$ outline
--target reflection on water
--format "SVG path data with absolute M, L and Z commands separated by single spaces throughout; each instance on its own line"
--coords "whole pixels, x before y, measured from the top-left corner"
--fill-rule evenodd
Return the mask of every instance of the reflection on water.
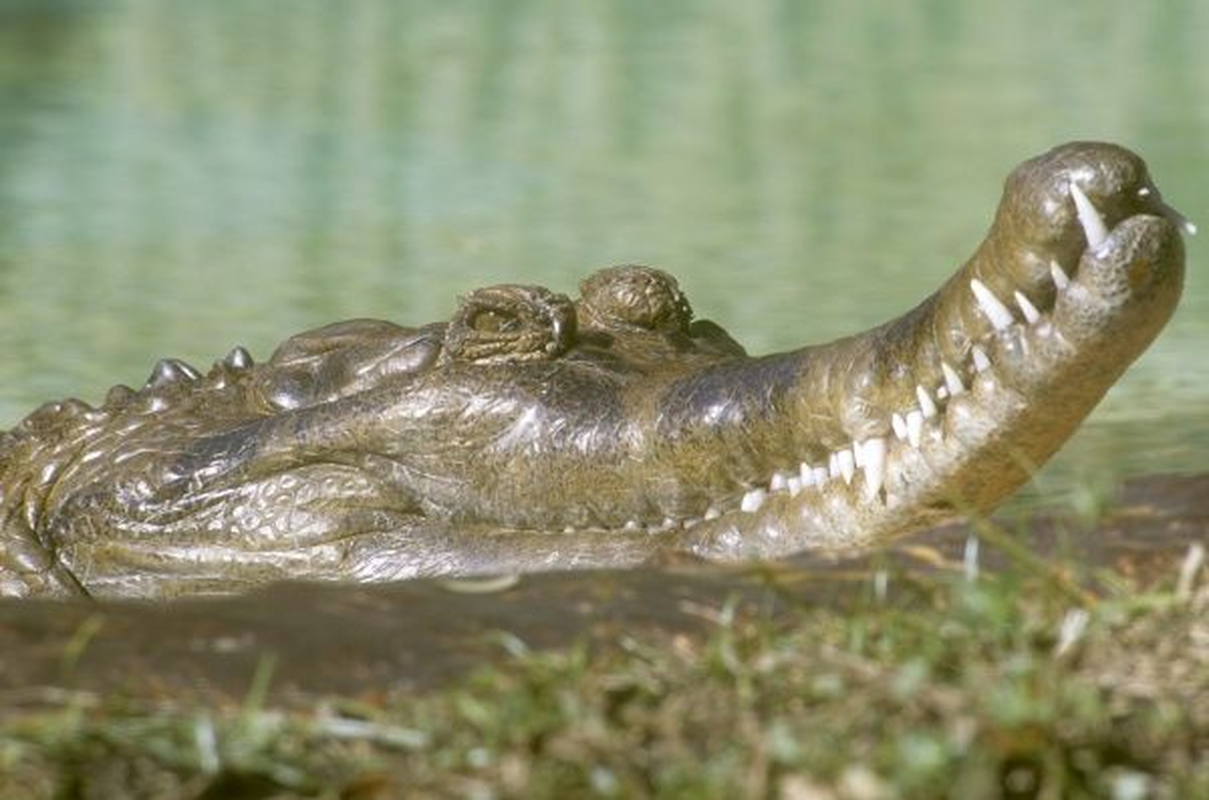
M 40 400 L 69 393 L 96 400 L 112 382 L 138 383 L 157 357 L 171 354 L 204 364 L 240 341 L 262 356 L 290 332 L 339 318 L 372 315 L 413 323 L 448 315 L 458 291 L 496 281 L 539 282 L 570 292 L 589 268 L 627 260 L 654 263 L 677 272 L 700 313 L 724 322 L 755 352 L 848 333 L 901 312 L 932 290 L 966 256 L 988 224 L 1002 178 L 1013 164 L 1057 142 L 1082 136 L 1119 140 L 1145 154 L 1168 197 L 1194 218 L 1209 223 L 1209 93 L 1208 6 L 1191 2 L 976 3 L 953 0 L 899 7 L 875 2 L 532 2 L 162 3 L 140 0 L 95 5 L 25 1 L 0 5 L 0 425 L 9 425 Z M 1049 473 L 1049 486 L 1076 475 L 1205 468 L 1209 377 L 1199 350 L 1209 334 L 1209 291 L 1197 274 L 1203 244 L 1191 243 L 1189 293 L 1176 321 Z

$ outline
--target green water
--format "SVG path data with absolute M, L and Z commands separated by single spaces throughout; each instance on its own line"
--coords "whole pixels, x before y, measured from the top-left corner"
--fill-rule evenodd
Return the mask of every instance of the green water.
M 1020 160 L 1074 137 L 1116 140 L 1144 154 L 1168 199 L 1204 226 L 1209 214 L 1209 3 L 1179 2 L 818 2 L 482 0 L 475 2 L 61 2 L 9 0 L 0 6 L 0 426 L 9 426 L 42 400 L 71 394 L 96 402 L 112 382 L 140 384 L 158 356 L 173 355 L 204 366 L 238 342 L 262 357 L 291 332 L 340 318 L 374 316 L 414 323 L 447 316 L 459 291 L 491 282 L 539 282 L 569 293 L 591 268 L 618 262 L 650 262 L 677 273 L 700 315 L 717 319 L 756 353 L 839 336 L 897 315 L 934 289 L 971 250 L 989 223 L 1003 176 Z M 1130 473 L 1209 468 L 1209 304 L 1203 239 L 1190 241 L 1187 295 L 1174 322 L 1039 481 L 1043 491 L 1107 482 Z

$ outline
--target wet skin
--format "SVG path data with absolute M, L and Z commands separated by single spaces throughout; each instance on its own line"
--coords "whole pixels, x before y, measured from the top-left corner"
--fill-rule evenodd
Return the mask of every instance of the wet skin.
M 0 594 L 161 596 L 231 591 L 282 578 L 377 581 L 438 574 L 465 574 L 637 564 L 670 549 L 724 560 L 777 557 L 801 550 L 867 547 L 954 515 L 985 512 L 1014 490 L 1054 452 L 1160 330 L 1175 309 L 1183 279 L 1182 218 L 1163 202 L 1139 157 L 1114 145 L 1073 142 L 1026 162 L 1010 174 L 993 226 L 974 254 L 940 290 L 900 318 L 854 337 L 786 353 L 751 358 L 716 324 L 692 320 L 691 308 L 670 275 L 641 266 L 606 269 L 584 280 L 578 302 L 538 287 L 493 286 L 465 296 L 451 321 L 412 329 L 370 319 L 341 323 L 293 337 L 262 365 L 238 348 L 204 376 L 181 362 L 161 361 L 144 390 L 114 389 L 99 410 L 74 400 L 46 405 L 0 439 Z

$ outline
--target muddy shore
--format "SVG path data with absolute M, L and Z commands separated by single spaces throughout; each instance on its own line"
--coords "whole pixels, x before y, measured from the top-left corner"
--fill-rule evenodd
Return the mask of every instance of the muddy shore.
M 657 569 L 529 575 L 509 585 L 423 581 L 373 586 L 281 584 L 248 595 L 172 602 L 92 602 L 0 601 L 0 706 L 19 705 L 57 691 L 117 692 L 139 699 L 173 698 L 220 704 L 240 701 L 265 658 L 273 663 L 270 703 L 305 706 L 317 695 L 359 695 L 433 688 L 508 655 L 508 640 L 532 649 L 554 648 L 585 640 L 606 647 L 623 634 L 648 632 L 698 637 L 714 627 L 712 616 L 726 602 L 774 616 L 788 603 L 841 604 L 883 590 L 891 603 L 917 573 L 970 570 L 972 536 L 978 538 L 977 569 L 991 574 L 1011 557 L 968 524 L 939 527 L 882 552 L 840 559 L 805 556 L 783 563 L 745 570 L 684 563 Z M 1209 542 L 1209 475 L 1149 477 L 1125 483 L 1111 509 L 1095 521 L 1077 520 L 1062 512 L 1043 512 L 1030 519 L 995 519 L 993 528 L 1045 563 L 1053 556 L 1086 569 L 1083 579 L 1095 583 L 1097 571 L 1144 585 L 1174 574 L 1192 544 Z

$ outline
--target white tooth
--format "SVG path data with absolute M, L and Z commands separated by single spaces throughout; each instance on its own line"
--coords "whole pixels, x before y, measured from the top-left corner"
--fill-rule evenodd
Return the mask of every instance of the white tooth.
M 1072 182 L 1069 188 L 1072 199 L 1076 207 L 1077 215 L 1082 226 L 1090 249 L 1095 250 L 1108 238 L 1108 231 L 1103 219 L 1094 205 L 1078 185 Z
M 834 478 L 838 477 L 840 473 L 839 468 L 838 455 L 836 452 L 832 452 L 829 456 L 828 469 L 829 478 Z
M 1013 324 L 1014 318 L 1008 308 L 979 280 L 975 278 L 970 280 L 970 285 L 981 310 L 995 328 L 1001 330 Z
M 1023 293 L 1017 290 L 1014 295 L 1017 304 L 1020 308 L 1026 320 L 1030 324 L 1035 324 L 1040 318 L 1040 312 Z
M 816 467 L 814 470 L 814 484 L 821 488 L 826 485 L 830 477 L 827 469 L 820 467 Z
M 938 400 L 944 400 L 949 397 L 949 393 L 947 387 L 942 385 L 936 389 L 935 394 Z
M 711 506 L 706 510 L 703 516 L 703 520 L 712 520 L 717 518 L 721 516 L 720 510 L 715 507 Z
M 634 531 L 632 530 L 637 530 L 641 527 L 639 523 L 635 520 L 629 520 L 624 524 L 624 529 Z
M 864 467 L 865 479 L 865 495 L 867 499 L 871 499 L 877 495 L 883 484 L 885 475 L 887 444 L 884 438 L 879 437 L 868 440 L 864 443 L 865 461 Z
M 1151 189 L 1148 187 L 1141 187 L 1137 192 L 1138 197 L 1148 197 L 1151 193 Z
M 814 471 L 812 467 L 804 461 L 800 463 L 799 477 L 803 487 L 813 485 L 814 481 Z
M 791 497 L 796 496 L 803 490 L 803 484 L 801 478 L 798 476 L 790 476 L 787 480 L 787 487 Z
M 837 457 L 839 468 L 845 482 L 850 484 L 855 474 L 856 469 L 855 465 L 854 452 L 850 449 L 845 449 L 838 452 Z
M 894 412 L 891 418 L 891 423 L 895 436 L 899 439 L 904 441 L 907 437 L 907 427 L 906 422 L 900 413 Z
M 964 385 L 958 373 L 949 365 L 943 361 L 941 365 L 946 388 L 950 396 L 957 396 L 964 393 L 965 389 Z
M 745 512 L 753 512 L 758 510 L 762 505 L 766 498 L 766 492 L 760 488 L 756 488 L 747 492 L 743 497 L 741 502 L 740 509 Z
M 989 358 L 983 349 L 976 345 L 971 348 L 971 353 L 976 372 L 980 373 L 985 371 L 990 368 L 991 364 Z
M 917 385 L 916 390 L 916 394 L 919 404 L 921 412 L 924 418 L 931 418 L 937 415 L 938 410 L 931 396 L 924 387 Z
M 1070 278 L 1060 265 L 1055 261 L 1051 261 L 1050 266 L 1051 274 L 1057 290 L 1064 290 L 1070 285 Z
M 923 416 L 919 410 L 912 410 L 906 415 L 906 420 L 908 431 L 908 439 L 911 445 L 918 448 L 922 441 Z
M 1198 229 L 1196 225 L 1175 208 L 1163 202 L 1159 202 L 1164 214 L 1174 221 L 1189 235 L 1197 235 Z
M 775 472 L 770 481 L 769 489 L 773 492 L 787 488 L 788 485 L 786 476 L 779 472 Z

